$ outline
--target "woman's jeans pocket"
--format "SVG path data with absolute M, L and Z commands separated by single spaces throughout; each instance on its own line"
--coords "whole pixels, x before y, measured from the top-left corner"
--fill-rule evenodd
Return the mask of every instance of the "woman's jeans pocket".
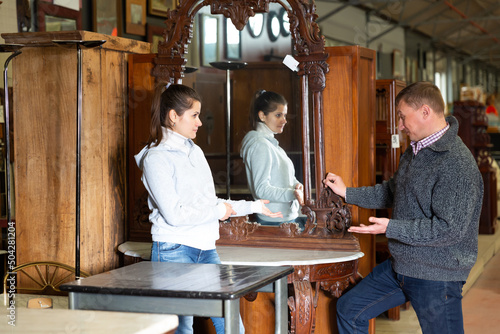
M 184 246 L 180 244 L 168 242 L 153 242 L 151 254 L 151 261 L 156 262 L 184 262 L 188 263 L 190 262 L 188 258 L 183 250 Z

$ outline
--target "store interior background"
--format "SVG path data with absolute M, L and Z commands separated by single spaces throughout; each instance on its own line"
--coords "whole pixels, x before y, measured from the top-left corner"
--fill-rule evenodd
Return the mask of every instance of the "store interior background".
M 453 102 L 463 99 L 476 99 L 485 104 L 487 95 L 498 95 L 500 71 L 500 19 L 500 6 L 496 0 L 450 1 L 408 1 L 402 0 L 374 1 L 350 1 L 316 0 L 317 22 L 325 39 L 325 46 L 359 45 L 377 51 L 377 79 L 399 79 L 409 84 L 418 81 L 432 81 L 440 88 L 451 112 Z M 239 35 L 239 47 L 237 51 L 241 56 L 228 56 L 226 42 L 226 22 L 232 25 L 230 21 L 220 18 L 216 20 L 217 38 L 212 37 L 215 47 L 213 62 L 229 60 L 255 62 L 268 60 L 279 61 L 288 54 L 293 54 L 291 36 L 279 28 L 276 37 L 269 34 L 271 25 L 267 24 L 272 12 L 279 16 L 281 5 L 271 2 L 270 13 L 264 14 L 261 35 L 253 37 L 247 25 Z M 81 30 L 97 31 L 96 13 L 99 3 L 112 3 L 116 10 L 117 23 L 115 32 L 120 37 L 142 41 L 152 42 L 158 38 L 158 30 L 164 26 L 165 16 L 152 13 L 149 0 L 144 2 L 146 15 L 144 30 L 138 33 L 128 30 L 126 24 L 126 8 L 131 0 L 80 0 Z M 5 0 L 0 3 L 0 33 L 14 33 L 20 31 L 16 3 L 29 2 L 31 21 L 29 31 L 37 31 L 36 1 Z M 187 57 L 189 66 L 198 68 L 198 73 L 224 74 L 208 65 L 202 56 L 202 49 L 207 50 L 207 45 L 202 46 L 199 26 L 194 26 L 193 37 Z M 498 118 L 490 117 L 493 158 L 500 159 L 500 141 L 496 142 L 495 126 L 500 125 Z M 498 242 L 487 236 L 489 252 L 495 253 L 499 247 Z M 199 12 L 210 18 L 209 8 L 205 7 Z M 4 63 L 8 56 L 0 53 L 0 64 Z M 491 257 L 489 253 L 482 261 L 484 266 Z M 54 22 L 53 29 L 60 29 L 61 24 Z M 500 110 L 500 99 L 496 98 L 497 110 Z M 478 268 L 474 274 L 480 276 L 482 271 Z M 43 1 L 53 5 L 57 0 Z M 70 0 L 64 1 L 59 4 L 75 2 Z M 277 22 L 286 27 L 286 22 Z M 12 74 L 8 73 L 10 83 Z M 0 36 L 0 44 L 4 42 Z M 3 81 L 0 86 L 3 90 Z

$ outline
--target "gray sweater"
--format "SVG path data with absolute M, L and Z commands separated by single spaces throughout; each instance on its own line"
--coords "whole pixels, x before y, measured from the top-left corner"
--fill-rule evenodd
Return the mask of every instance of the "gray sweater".
M 398 170 L 391 179 L 372 187 L 347 188 L 346 199 L 349 203 L 368 208 L 394 208 L 386 231 L 394 269 L 399 274 L 421 279 L 443 281 L 465 281 L 477 258 L 478 226 L 482 207 L 483 189 L 483 181 L 475 160 L 470 151 L 458 136 L 458 121 L 452 115 L 446 119 L 451 126 L 448 130 L 438 141 L 423 149 L 414 157 L 411 145 L 401 157 Z

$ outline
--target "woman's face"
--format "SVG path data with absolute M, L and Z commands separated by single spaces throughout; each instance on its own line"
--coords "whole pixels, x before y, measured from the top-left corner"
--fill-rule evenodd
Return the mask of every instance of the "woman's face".
M 287 113 L 287 105 L 279 104 L 277 108 L 274 112 L 269 113 L 266 115 L 261 111 L 259 111 L 259 116 L 261 120 L 265 123 L 272 132 L 277 133 L 282 133 L 284 129 L 285 124 L 287 123 L 286 119 Z
M 194 139 L 196 136 L 198 129 L 202 124 L 200 119 L 201 103 L 198 101 L 194 101 L 193 106 L 189 109 L 184 112 L 182 116 L 178 116 L 172 109 L 170 114 L 172 122 L 175 124 L 172 128 L 173 131 L 178 133 L 187 138 Z

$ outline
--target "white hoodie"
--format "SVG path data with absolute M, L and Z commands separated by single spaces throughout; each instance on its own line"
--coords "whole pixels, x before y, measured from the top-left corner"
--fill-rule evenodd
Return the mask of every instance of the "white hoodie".
M 284 222 L 293 220 L 298 217 L 300 206 L 295 196 L 295 185 L 299 183 L 295 176 L 295 169 L 293 163 L 284 150 L 280 147 L 278 141 L 274 138 L 274 134 L 264 123 L 258 123 L 256 130 L 249 131 L 244 137 L 240 154 L 243 159 L 246 169 L 247 181 L 254 199 L 267 199 L 271 202 L 266 206 L 273 212 L 281 212 L 284 218 L 272 218 L 261 215 L 258 217 L 265 221 L 276 222 Z
M 163 141 L 156 147 L 145 147 L 135 157 L 138 166 L 143 171 L 142 180 L 149 194 L 148 201 L 149 207 L 152 211 L 149 218 L 152 225 L 151 231 L 153 241 L 178 243 L 203 250 L 215 249 L 215 243 L 219 236 L 219 219 L 225 215 L 226 210 L 224 202 L 230 203 L 238 216 L 262 212 L 262 204 L 259 200 L 254 202 L 242 201 L 230 201 L 217 198 L 213 179 L 210 168 L 201 148 L 188 139 L 170 130 L 163 129 Z

